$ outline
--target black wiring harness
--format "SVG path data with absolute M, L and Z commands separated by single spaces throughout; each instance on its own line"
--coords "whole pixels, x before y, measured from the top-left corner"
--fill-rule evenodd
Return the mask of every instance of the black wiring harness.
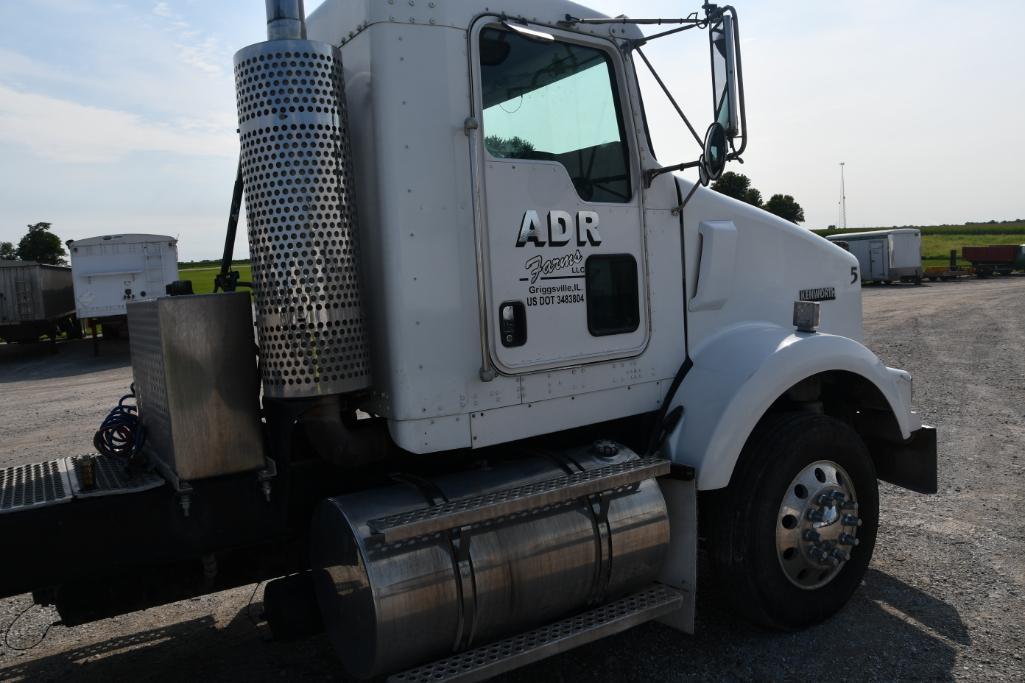
M 130 388 L 130 393 L 122 397 L 104 420 L 94 437 L 93 442 L 94 447 L 100 454 L 124 458 L 130 461 L 138 454 L 145 441 L 145 431 L 138 418 L 138 408 L 136 404 L 126 404 L 128 400 L 136 401 L 134 383 Z

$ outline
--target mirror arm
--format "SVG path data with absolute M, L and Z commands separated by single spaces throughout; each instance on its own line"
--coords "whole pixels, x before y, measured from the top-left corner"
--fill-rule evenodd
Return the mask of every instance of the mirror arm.
M 654 179 L 659 176 L 666 173 L 684 170 L 700 166 L 701 161 L 692 161 L 675 165 L 646 170 L 644 176 L 646 187 L 649 187 Z
M 694 28 L 704 28 L 703 24 L 691 24 L 658 33 L 639 39 L 628 41 L 629 49 L 636 49 L 654 40 L 668 36 Z
M 681 118 L 684 122 L 699 146 L 703 146 L 703 141 L 689 121 L 671 93 L 646 56 L 639 47 L 636 51 L 641 58 L 652 75 Z
M 651 25 L 674 24 L 682 24 L 697 25 L 705 23 L 706 19 L 697 18 L 697 11 L 685 18 L 662 18 L 640 19 L 632 19 L 624 17 L 614 18 L 592 18 L 586 19 L 575 17 L 569 14 L 565 14 L 565 20 L 559 23 L 573 25 L 577 24 L 594 25 L 615 24 L 628 25 Z

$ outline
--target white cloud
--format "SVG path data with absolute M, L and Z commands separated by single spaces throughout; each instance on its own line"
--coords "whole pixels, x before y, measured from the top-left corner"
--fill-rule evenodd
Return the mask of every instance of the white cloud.
M 179 53 L 179 59 L 188 65 L 210 74 L 215 75 L 222 73 L 219 45 L 215 39 L 207 38 L 193 43 L 176 43 L 175 46 Z
M 173 14 L 168 6 L 167 2 L 157 2 L 154 7 L 152 11 L 155 15 L 162 17 L 169 18 L 173 16 Z
M 0 85 L 0 142 L 27 146 L 36 155 L 54 161 L 69 163 L 112 163 L 136 152 L 160 152 L 193 156 L 234 157 L 237 153 L 237 139 L 232 129 L 211 130 L 210 124 L 200 125 L 194 120 L 183 126 L 150 122 L 131 112 L 87 106 L 48 96 L 22 92 Z

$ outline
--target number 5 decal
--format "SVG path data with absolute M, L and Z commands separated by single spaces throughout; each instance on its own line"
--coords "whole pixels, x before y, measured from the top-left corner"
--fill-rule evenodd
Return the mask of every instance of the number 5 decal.
M 852 266 L 851 269 L 851 278 L 850 284 L 854 284 L 857 281 L 858 277 L 858 271 L 856 266 Z

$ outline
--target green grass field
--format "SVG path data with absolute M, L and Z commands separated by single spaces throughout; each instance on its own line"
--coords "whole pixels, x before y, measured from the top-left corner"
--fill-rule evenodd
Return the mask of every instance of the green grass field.
M 956 249 L 960 265 L 969 265 L 960 260 L 962 246 L 985 246 L 999 244 L 1025 244 L 1025 223 L 1013 223 L 924 226 L 919 228 L 922 233 L 922 251 L 924 267 L 949 265 L 949 252 Z M 841 234 L 843 230 L 815 230 L 816 234 L 823 236 Z M 863 228 L 855 231 L 885 230 L 891 228 Z
M 215 277 L 219 271 L 219 267 L 215 266 L 209 267 L 189 267 L 180 269 L 179 276 L 181 280 L 191 280 L 193 284 L 193 291 L 197 294 L 205 294 L 213 292 Z M 232 268 L 240 272 L 240 281 L 248 282 L 251 281 L 251 271 L 250 266 L 247 262 L 246 264 L 234 264 Z
M 919 227 L 922 233 L 923 266 L 946 266 L 949 262 L 949 254 L 952 249 L 958 252 L 959 265 L 969 265 L 960 261 L 961 247 L 966 246 L 985 246 L 997 244 L 1025 244 L 1025 222 L 991 223 L 956 225 L 926 226 Z M 193 281 L 193 291 L 198 294 L 213 293 L 214 278 L 220 269 L 214 260 L 187 264 L 180 270 L 180 279 Z M 248 261 L 234 263 L 232 267 L 240 272 L 240 281 L 251 281 L 251 269 Z M 839 234 L 844 231 L 823 229 L 813 231 L 822 236 Z M 885 230 L 891 228 L 859 228 L 853 231 Z

